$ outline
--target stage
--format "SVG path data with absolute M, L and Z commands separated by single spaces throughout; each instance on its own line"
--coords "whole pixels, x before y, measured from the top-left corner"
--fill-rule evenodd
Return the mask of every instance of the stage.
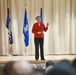
M 4 64 L 10 61 L 19 61 L 26 60 L 32 63 L 37 64 L 41 63 L 45 63 L 50 60 L 55 61 L 53 62 L 57 62 L 61 60 L 66 59 L 72 62 L 72 61 L 76 56 L 76 55 L 46 55 L 45 58 L 47 60 L 42 60 L 38 59 L 40 60 L 35 60 L 34 57 L 34 55 L 28 55 L 26 56 L 10 56 L 12 57 L 6 56 L 0 56 L 0 64 Z

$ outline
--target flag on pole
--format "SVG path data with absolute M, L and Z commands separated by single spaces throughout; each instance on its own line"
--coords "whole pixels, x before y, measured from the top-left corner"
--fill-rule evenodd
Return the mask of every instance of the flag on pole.
M 7 8 L 7 18 L 6 23 L 6 27 L 8 30 L 9 42 L 11 46 L 13 43 L 13 38 L 11 28 L 11 26 L 10 21 L 11 23 L 10 15 L 9 8 Z
M 43 19 L 42 8 L 40 8 L 40 22 L 43 22 Z
M 28 24 L 27 13 L 26 8 L 24 14 L 24 19 L 23 30 L 24 38 L 25 46 L 28 46 L 29 44 L 29 28 Z

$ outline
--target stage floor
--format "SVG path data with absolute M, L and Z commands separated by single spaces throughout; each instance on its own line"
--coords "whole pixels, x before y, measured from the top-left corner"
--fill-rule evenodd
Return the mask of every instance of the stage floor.
M 34 58 L 34 55 L 29 55 L 27 56 L 10 56 L 12 57 L 4 56 L 0 56 L 0 64 L 4 64 L 10 61 L 19 61 L 26 60 L 33 63 L 45 63 L 49 60 L 51 60 L 55 62 L 57 62 L 63 59 L 69 59 L 67 60 L 72 61 L 76 56 L 76 55 L 46 55 L 45 58 L 47 60 L 43 60 L 43 61 L 39 59 L 37 62 Z

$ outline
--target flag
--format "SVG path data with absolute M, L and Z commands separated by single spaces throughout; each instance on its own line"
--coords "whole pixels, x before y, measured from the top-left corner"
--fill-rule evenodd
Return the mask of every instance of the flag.
M 6 27 L 9 31 L 10 28 L 10 17 L 9 8 L 7 8 L 7 16 Z
M 43 22 L 43 19 L 42 8 L 40 8 L 40 22 Z
M 29 44 L 29 28 L 28 24 L 27 13 L 26 8 L 24 14 L 24 19 L 23 30 L 24 38 L 25 46 L 28 46 Z
M 13 43 L 13 38 L 12 34 L 10 21 L 11 21 L 10 16 L 9 8 L 7 8 L 7 18 L 6 23 L 6 27 L 8 30 L 9 42 L 11 46 Z

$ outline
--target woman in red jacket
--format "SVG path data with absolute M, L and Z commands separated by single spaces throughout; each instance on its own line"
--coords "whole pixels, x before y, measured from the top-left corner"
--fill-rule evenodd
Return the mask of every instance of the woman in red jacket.
M 45 25 L 41 22 L 40 21 L 40 16 L 37 16 L 36 18 L 37 22 L 33 24 L 32 31 L 33 35 L 34 33 L 34 37 L 35 49 L 35 59 L 38 60 L 39 58 L 39 47 L 40 45 L 40 50 L 41 60 L 45 60 L 44 55 L 44 51 L 43 47 L 44 43 L 44 32 L 43 34 L 44 30 L 46 32 L 48 28 L 48 24 L 49 26 L 48 22 L 45 28 Z

